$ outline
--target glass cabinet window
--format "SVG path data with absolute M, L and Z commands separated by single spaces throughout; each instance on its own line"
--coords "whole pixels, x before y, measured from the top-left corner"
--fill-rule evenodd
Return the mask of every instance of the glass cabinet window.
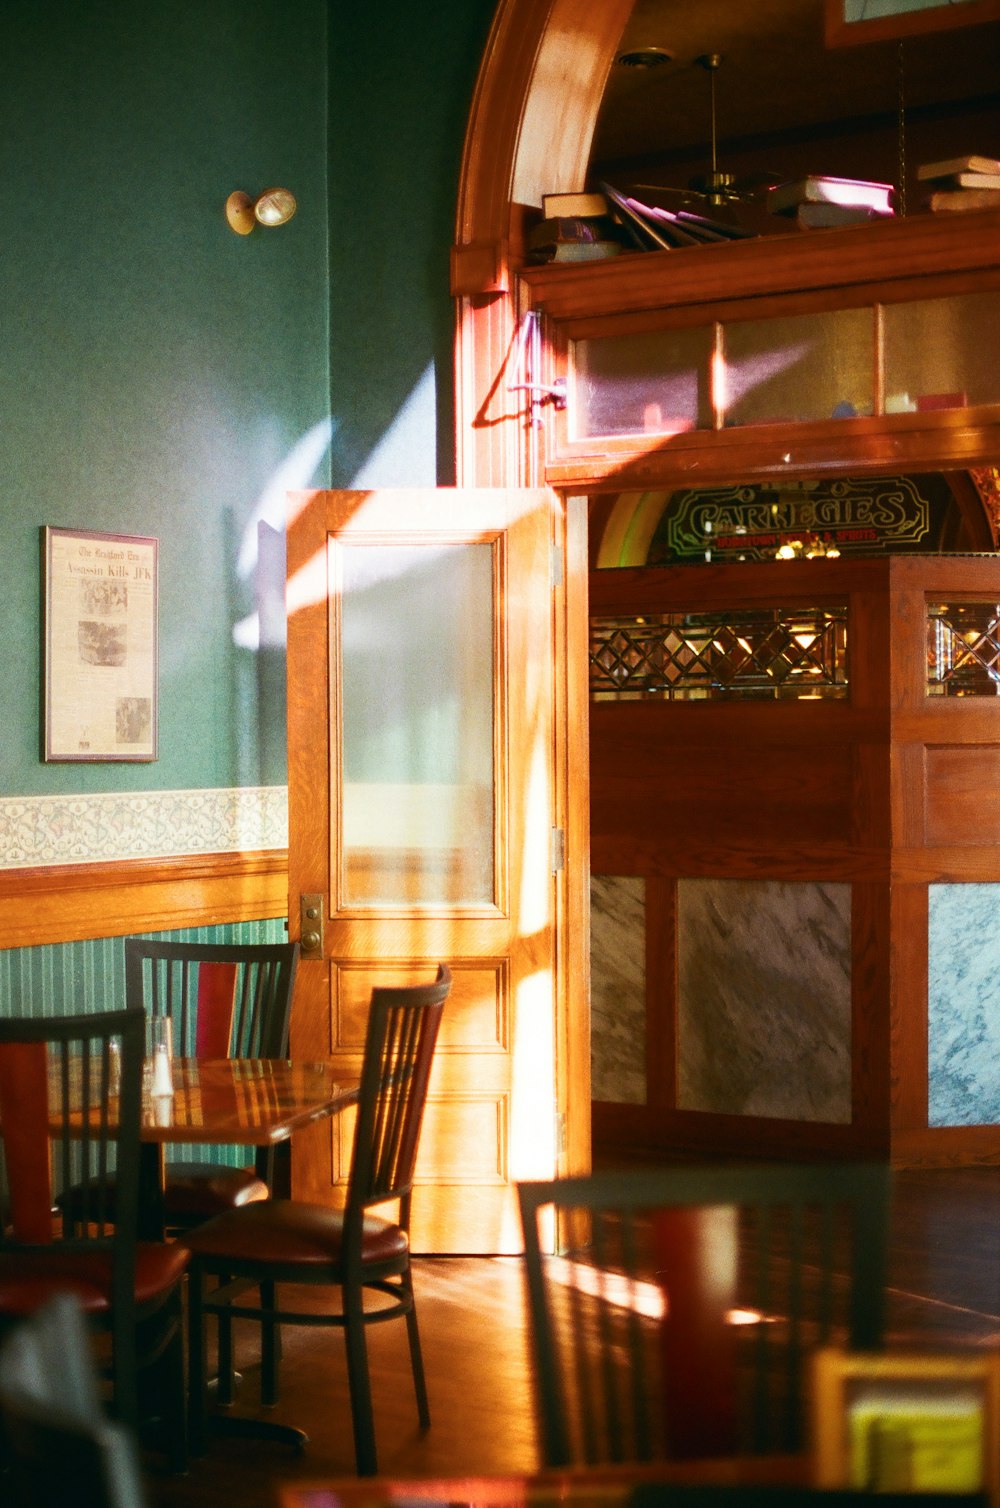
M 716 353 L 716 326 L 584 339 L 572 342 L 573 380 L 571 395 L 572 429 L 575 437 L 680 433 L 724 427 L 871 415 L 874 409 L 875 317 L 871 307 L 841 311 L 724 324 Z
M 1000 605 L 995 601 L 965 601 L 948 603 L 939 601 L 927 603 L 927 695 L 958 697 L 977 696 L 995 696 L 1000 694 Z
M 770 424 L 789 424 L 1000 403 L 1000 366 L 994 357 L 1000 330 L 1000 291 L 890 304 L 709 324 L 699 327 L 591 337 L 570 341 L 570 438 L 671 434 Z M 885 389 L 879 399 L 875 380 L 881 359 Z
M 884 306 L 885 378 L 885 409 L 887 413 L 953 408 L 1000 402 L 1000 371 L 995 354 L 1000 333 L 1000 293 L 986 292 Z
M 723 329 L 723 372 L 716 403 L 727 425 L 794 422 L 871 415 L 874 405 L 874 316 L 870 308 L 729 323 Z
M 577 436 L 596 436 L 682 433 L 693 429 L 712 429 L 713 419 L 709 385 L 714 335 L 713 326 L 578 340 L 572 343 L 574 428 Z

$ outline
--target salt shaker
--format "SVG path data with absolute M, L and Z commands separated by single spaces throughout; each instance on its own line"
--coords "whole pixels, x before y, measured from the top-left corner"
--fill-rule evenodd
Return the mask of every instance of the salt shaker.
M 154 1098 L 172 1096 L 174 1092 L 170 1059 L 166 1044 L 161 1043 L 157 1046 L 154 1054 L 151 1093 Z
M 108 1093 L 111 1097 L 118 1096 L 120 1092 L 121 1076 L 121 1061 L 120 1044 L 115 1039 L 108 1042 Z

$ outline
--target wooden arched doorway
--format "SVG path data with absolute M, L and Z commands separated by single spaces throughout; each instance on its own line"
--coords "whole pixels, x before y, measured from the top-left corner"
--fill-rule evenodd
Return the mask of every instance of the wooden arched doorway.
M 580 0 L 555 0 L 546 8 L 525 0 L 501 0 L 477 85 L 462 170 L 451 285 L 457 302 L 456 419 L 459 478 L 464 485 L 517 486 L 538 481 L 526 417 L 525 393 L 510 390 L 524 293 L 519 276 L 525 211 L 540 204 L 542 192 L 584 188 L 592 138 L 608 68 L 631 9 L 631 0 L 615 0 L 595 13 Z M 887 1148 L 903 1159 L 965 1156 L 972 1145 L 987 1142 L 989 1159 L 998 1157 L 996 1127 L 976 1124 L 970 1132 L 927 1125 L 926 981 L 891 976 L 888 967 L 876 981 L 881 997 L 890 999 L 889 1016 L 880 1008 L 877 1040 L 869 1043 L 876 1070 L 858 1078 L 854 1101 L 869 1104 L 857 1135 L 870 1135 L 867 1148 Z M 994 488 L 997 423 L 989 398 L 980 416 L 973 410 L 939 429 L 931 422 L 917 449 L 929 465 L 956 474 L 964 491 L 955 504 L 977 524 L 977 531 L 960 549 L 991 551 Z M 947 885 L 981 877 L 980 835 L 970 823 L 964 834 L 961 872 L 933 854 L 921 872 L 894 873 L 891 917 L 882 890 L 855 885 L 858 912 L 871 934 L 925 936 L 929 883 Z M 947 227 L 924 223 L 898 228 L 897 242 L 911 259 L 908 273 L 930 279 L 918 243 L 924 230 L 940 244 L 941 265 L 949 274 L 963 271 L 954 246 L 945 244 Z M 875 475 L 888 469 L 884 434 L 874 429 L 865 469 Z M 685 467 L 682 452 L 656 481 L 669 486 Z M 562 486 L 586 490 L 581 470 L 568 481 L 550 466 Z M 970 582 L 956 562 L 956 593 L 966 593 Z M 925 296 L 946 292 L 945 279 L 919 288 Z M 606 492 L 611 462 L 597 480 L 596 490 Z M 852 1010 L 864 1018 L 862 991 L 856 990 Z M 977 285 L 995 277 L 975 267 Z M 822 465 L 837 465 L 830 451 L 823 452 Z M 884 427 L 890 436 L 898 420 Z

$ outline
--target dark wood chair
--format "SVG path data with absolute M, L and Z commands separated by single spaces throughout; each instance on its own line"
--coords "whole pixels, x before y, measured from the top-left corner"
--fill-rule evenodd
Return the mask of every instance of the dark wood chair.
M 167 1016 L 172 1022 L 175 1054 L 200 1058 L 287 1058 L 290 1012 L 298 959 L 298 944 L 201 944 L 130 938 L 125 940 L 126 1001 L 149 1016 Z M 167 1159 L 163 1191 L 163 1227 L 173 1235 L 240 1204 L 267 1199 L 275 1186 L 287 1193 L 287 1148 L 271 1147 L 257 1148 L 253 1167 L 237 1167 L 211 1160 Z M 68 1217 L 77 1218 L 79 1191 L 74 1188 L 60 1197 Z M 110 1193 L 109 1219 L 114 1219 L 113 1188 Z
M 287 1058 L 291 1006 L 299 953 L 298 944 L 200 944 L 130 938 L 125 941 L 126 997 L 129 1004 L 141 1006 L 147 1014 L 169 1016 L 173 1022 L 175 1054 L 200 1058 Z M 168 1231 L 180 1231 L 233 1207 L 268 1198 L 275 1180 L 275 1147 L 257 1149 L 254 1166 L 241 1168 L 210 1161 L 167 1160 L 164 1193 L 165 1224 Z
M 18 1325 L 0 1346 L 0 1419 L 2 1438 L 0 1489 L 9 1508 L 143 1508 L 145 1497 L 134 1436 L 121 1424 L 107 1417 L 99 1395 L 98 1378 L 81 1308 L 73 1296 L 64 1292 L 47 1302 L 34 1316 Z
M 411 1274 L 408 1232 L 414 1168 L 434 1048 L 452 976 L 443 964 L 433 985 L 373 989 L 363 1058 L 351 1165 L 344 1211 L 288 1199 L 243 1205 L 181 1236 L 192 1254 L 189 1294 L 192 1449 L 200 1449 L 205 1433 L 206 1373 L 205 1314 L 217 1314 L 221 1326 L 234 1318 L 251 1318 L 262 1325 L 262 1403 L 278 1401 L 277 1328 L 280 1324 L 331 1325 L 344 1329 L 357 1468 L 359 1475 L 375 1474 L 377 1463 L 365 1327 L 396 1318 L 405 1318 L 420 1424 L 426 1429 L 430 1421 Z M 333 1314 L 297 1311 L 277 1304 L 276 1283 L 308 1284 L 340 1289 L 341 1309 Z M 269 1432 L 302 1445 L 306 1437 L 289 1426 L 274 1425 Z M 399 1201 L 395 1221 L 370 1214 L 373 1207 Z M 262 1303 L 253 1306 L 239 1301 L 252 1285 L 259 1288 Z M 365 1303 L 365 1297 L 377 1294 L 389 1302 Z M 220 1357 L 220 1370 L 229 1364 L 228 1354 Z
M 0 1235 L 0 1333 L 37 1312 L 54 1294 L 72 1293 L 92 1326 L 111 1333 L 110 1371 L 115 1411 L 128 1427 L 139 1427 L 139 1382 L 156 1369 L 159 1380 L 159 1407 L 170 1428 L 168 1450 L 174 1470 L 184 1470 L 187 1461 L 181 1283 L 189 1258 L 183 1247 L 138 1241 L 139 1161 L 144 1019 L 141 1009 L 129 1008 L 117 1012 L 34 1019 L 0 1018 L 0 1136 L 8 1193 L 6 1220 Z M 62 1220 L 55 1202 L 59 1189 L 74 1185 L 80 1192 L 75 1221 Z
M 631 1169 L 519 1186 L 542 1455 L 547 1467 L 801 1450 L 803 1435 L 803 1376 L 812 1347 L 836 1341 L 864 1350 L 881 1343 L 887 1244 L 889 1173 L 884 1165 L 789 1165 Z M 554 1219 L 573 1248 L 569 1256 L 548 1256 Z

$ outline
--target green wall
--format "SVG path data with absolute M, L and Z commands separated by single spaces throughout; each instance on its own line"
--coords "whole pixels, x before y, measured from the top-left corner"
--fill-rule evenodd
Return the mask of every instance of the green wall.
M 463 134 L 494 0 L 443 0 L 433 8 L 396 0 L 349 7 L 329 0 L 4 0 L 0 8 L 0 165 L 6 205 L 0 235 L 0 797 L 285 783 L 283 649 L 237 648 L 232 631 L 254 608 L 254 586 L 239 562 L 265 498 L 276 522 L 290 486 L 453 482 L 453 316 L 447 275 Z M 152 764 L 43 764 L 39 757 L 40 627 L 39 530 L 46 525 L 156 536 L 160 541 L 160 758 Z M 0 1011 L 90 1009 L 118 990 L 119 940 L 0 952 Z M 259 190 L 276 182 L 294 190 L 300 208 L 288 227 L 237 238 L 225 224 L 222 207 L 232 189 Z M 266 936 L 279 922 L 252 925 L 245 937 Z
M 209 788 L 283 782 L 284 767 L 262 769 L 254 655 L 233 645 L 232 628 L 252 607 L 252 582 L 237 577 L 239 544 L 263 493 L 303 435 L 328 419 L 326 80 L 327 18 L 324 0 L 5 0 L 0 9 L 4 86 L 0 94 L 0 166 L 9 208 L 0 231 L 0 427 L 0 639 L 5 653 L 0 678 L 0 793 L 21 795 L 101 790 Z M 153 765 L 42 765 L 38 754 L 39 527 L 45 524 L 153 535 L 160 539 L 160 755 Z M 222 208 L 232 189 L 259 190 L 275 182 L 292 187 L 301 207 L 288 227 L 243 238 L 228 230 Z
M 446 485 L 454 482 L 453 397 L 454 307 L 449 295 L 449 268 L 463 140 L 476 77 L 496 0 L 441 0 L 432 7 L 401 0 L 380 0 L 380 4 L 331 7 L 330 116 L 330 263 L 332 471 L 333 485 Z M 401 423 L 395 423 L 422 378 L 423 384 Z
M 463 133 L 493 0 L 450 0 L 429 9 L 394 0 L 361 7 L 302 0 L 6 0 L 0 8 L 0 155 L 6 206 L 0 236 L 0 528 L 5 546 L 0 555 L 0 795 L 225 787 L 284 783 L 283 657 L 233 645 L 233 628 L 253 610 L 253 580 L 239 570 L 241 545 L 265 495 L 279 501 L 290 485 L 452 481 L 452 305 L 448 293 L 448 258 Z M 158 536 L 160 543 L 160 758 L 153 764 L 44 765 L 39 758 L 39 528 L 45 524 Z M 292 188 L 300 207 L 289 226 L 238 238 L 225 225 L 222 206 L 232 189 L 258 190 L 275 182 Z M 424 383 L 401 428 L 394 422 L 421 378 Z

